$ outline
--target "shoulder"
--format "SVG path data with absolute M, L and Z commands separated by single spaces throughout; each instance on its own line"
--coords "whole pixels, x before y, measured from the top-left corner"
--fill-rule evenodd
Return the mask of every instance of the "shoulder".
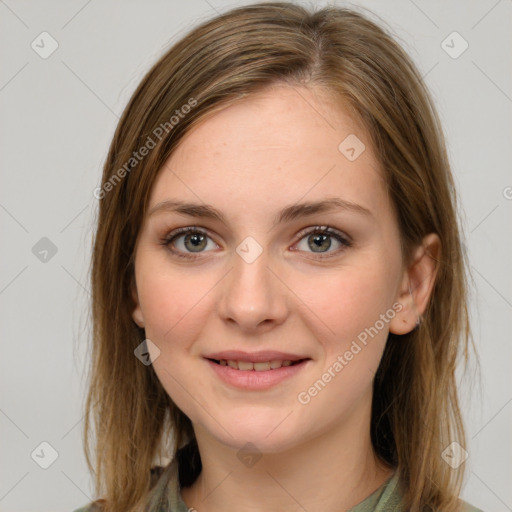
M 73 511 L 74 512 L 102 512 L 105 500 L 101 499 L 98 499 L 80 508 Z M 165 471 L 166 467 L 160 466 L 155 466 L 150 469 L 151 484 L 150 482 L 151 488 L 155 487 L 163 472 Z

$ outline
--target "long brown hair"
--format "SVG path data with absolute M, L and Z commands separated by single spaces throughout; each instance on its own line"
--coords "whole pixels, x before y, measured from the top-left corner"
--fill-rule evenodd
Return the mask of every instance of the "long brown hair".
M 384 29 L 353 9 L 327 7 L 315 12 L 290 3 L 260 3 L 237 8 L 200 25 L 171 47 L 144 77 L 127 106 L 118 125 L 104 167 L 102 185 L 95 193 L 100 202 L 92 261 L 92 362 L 86 407 L 84 441 L 87 463 L 95 475 L 96 494 L 105 498 L 104 511 L 113 512 L 140 510 L 151 487 L 150 469 L 164 457 L 173 458 L 178 448 L 194 436 L 189 419 L 172 403 L 151 366 L 142 365 L 133 352 L 146 336 L 132 320 L 134 267 L 134 250 L 156 175 L 185 134 L 211 114 L 273 83 L 324 87 L 359 116 L 365 126 L 379 158 L 398 219 L 404 260 L 409 263 L 413 248 L 429 233 L 438 233 L 443 247 L 435 287 L 420 326 L 402 337 L 390 334 L 374 383 L 371 435 L 375 453 L 390 465 L 399 468 L 406 510 L 437 510 L 457 512 L 465 464 L 455 469 L 443 461 L 442 452 L 452 441 L 467 446 L 454 373 L 461 354 L 467 365 L 469 343 L 472 339 L 467 311 L 469 267 L 461 243 L 456 193 L 439 120 L 419 72 L 405 52 Z M 91 441 L 96 451 L 92 464 Z

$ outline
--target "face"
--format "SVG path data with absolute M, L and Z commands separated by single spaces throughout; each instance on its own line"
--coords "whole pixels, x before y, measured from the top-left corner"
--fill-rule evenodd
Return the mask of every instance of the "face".
M 398 320 L 397 299 L 403 276 L 398 227 L 377 160 L 361 124 L 319 89 L 294 88 L 277 85 L 215 113 L 187 134 L 159 174 L 153 186 L 148 213 L 138 239 L 135 258 L 136 302 L 133 318 L 160 352 L 153 352 L 153 367 L 169 396 L 191 420 L 194 427 L 233 449 L 252 441 L 263 453 L 284 450 L 343 426 L 369 411 L 373 378 L 379 364 L 389 331 Z

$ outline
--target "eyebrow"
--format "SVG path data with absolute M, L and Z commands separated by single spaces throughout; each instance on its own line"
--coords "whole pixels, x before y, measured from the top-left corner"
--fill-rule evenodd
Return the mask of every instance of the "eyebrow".
M 363 206 L 353 202 L 339 198 L 330 198 L 320 201 L 294 204 L 286 207 L 279 211 L 275 220 L 276 224 L 292 221 L 296 219 L 320 213 L 330 212 L 339 209 L 365 215 L 369 217 L 373 217 L 372 212 Z M 167 200 L 156 205 L 149 211 L 148 216 L 163 212 L 173 212 L 199 218 L 206 218 L 217 220 L 225 225 L 228 224 L 222 213 L 211 205 L 205 204 L 199 204 L 175 200 Z

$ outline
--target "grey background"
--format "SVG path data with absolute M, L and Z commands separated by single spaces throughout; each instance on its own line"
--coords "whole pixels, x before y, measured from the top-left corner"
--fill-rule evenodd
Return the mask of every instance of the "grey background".
M 198 22 L 241 3 L 218 0 L 164 1 L 76 0 L 64 2 L 0 0 L 0 119 L 1 163 L 0 216 L 2 243 L 0 273 L 1 348 L 0 369 L 0 511 L 70 511 L 92 500 L 91 479 L 86 467 L 81 444 L 87 339 L 88 270 L 91 238 L 97 202 L 93 195 L 113 131 L 127 100 L 145 71 L 166 48 Z M 473 365 L 468 378 L 460 383 L 468 433 L 469 473 L 462 497 L 488 512 L 512 511 L 512 344 L 512 274 L 509 267 L 512 253 L 512 175 L 511 170 L 512 50 L 512 0 L 447 1 L 401 0 L 382 2 L 376 0 L 337 4 L 368 7 L 384 19 L 417 63 L 434 95 L 446 131 L 452 164 L 460 192 L 469 254 L 475 278 L 471 306 L 474 333 L 481 361 L 482 382 Z M 470 44 L 467 50 L 454 60 L 440 45 L 455 30 Z M 58 49 L 45 60 L 31 48 L 45 30 L 58 42 Z M 47 470 L 35 463 L 50 462 L 51 449 L 39 444 L 47 441 L 59 455 Z M 461 49 L 461 40 L 454 40 L 452 52 Z

